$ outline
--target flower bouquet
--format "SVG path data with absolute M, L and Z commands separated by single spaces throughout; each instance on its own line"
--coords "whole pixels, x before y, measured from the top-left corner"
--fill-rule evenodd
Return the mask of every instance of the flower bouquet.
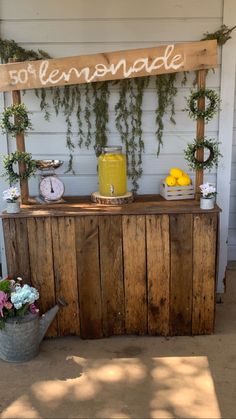
M 3 200 L 5 200 L 7 204 L 7 212 L 10 213 L 16 213 L 20 211 L 20 203 L 18 199 L 20 197 L 20 193 L 17 187 L 10 187 L 10 188 L 4 191 L 3 192 Z
M 4 279 L 0 281 L 0 329 L 4 328 L 6 319 L 16 317 L 22 317 L 29 313 L 34 314 L 40 312 L 34 302 L 39 299 L 39 294 L 37 290 L 27 284 L 22 285 L 22 278 L 18 277 L 16 280 L 12 279 Z
M 39 299 L 39 292 L 33 287 L 27 284 L 22 284 L 22 280 L 19 276 L 16 280 L 8 278 L 0 281 L 0 358 L 5 361 L 12 362 L 24 362 L 29 360 L 38 354 L 40 344 L 49 326 L 58 312 L 59 307 L 57 304 L 40 317 L 38 309 L 34 302 Z
M 201 209 L 212 209 L 214 208 L 216 193 L 217 195 L 216 189 L 214 185 L 210 183 L 206 183 L 199 186 L 201 192 L 200 205 Z

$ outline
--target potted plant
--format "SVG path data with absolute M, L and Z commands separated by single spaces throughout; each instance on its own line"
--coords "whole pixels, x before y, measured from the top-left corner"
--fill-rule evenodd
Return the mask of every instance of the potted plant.
M 57 304 L 40 318 L 38 309 L 35 303 L 39 298 L 39 293 L 37 289 L 27 284 L 23 284 L 21 277 L 14 279 L 7 278 L 0 281 L 0 359 L 11 362 L 23 362 L 31 359 L 36 356 L 39 350 L 39 345 L 43 338 L 48 328 L 55 316 L 59 308 Z
M 214 185 L 210 183 L 206 183 L 201 185 L 200 186 L 201 195 L 200 200 L 200 208 L 203 209 L 212 209 L 214 208 L 216 193 L 217 195 L 216 189 Z
M 3 192 L 3 200 L 5 200 L 7 205 L 6 210 L 9 213 L 16 213 L 20 212 L 20 203 L 19 201 L 20 193 L 18 189 L 18 188 L 13 186 Z

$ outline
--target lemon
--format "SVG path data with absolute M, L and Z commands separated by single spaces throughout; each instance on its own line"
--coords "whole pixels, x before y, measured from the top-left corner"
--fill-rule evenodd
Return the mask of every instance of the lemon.
M 170 175 L 177 179 L 181 177 L 182 175 L 182 170 L 178 168 L 171 168 L 169 174 L 170 172 Z
M 191 181 L 189 177 L 185 175 L 186 176 L 182 176 L 177 179 L 177 184 L 180 186 L 187 186 L 191 184 Z
M 165 183 L 169 186 L 174 186 L 176 185 L 176 181 L 175 177 L 171 176 L 167 176 L 165 179 Z

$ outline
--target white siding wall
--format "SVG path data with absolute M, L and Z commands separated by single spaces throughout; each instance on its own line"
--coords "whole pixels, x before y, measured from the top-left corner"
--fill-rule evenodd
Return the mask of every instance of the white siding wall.
M 71 0 L 67 1 L 45 0 L 41 1 L 31 0 L 2 0 L 0 13 L 1 17 L 1 37 L 15 40 L 24 47 L 36 49 L 41 48 L 47 51 L 54 57 L 65 56 L 150 46 L 171 42 L 193 41 L 201 39 L 204 32 L 217 30 L 222 22 L 222 0 L 173 0 L 169 1 L 157 0 L 99 0 Z M 146 152 L 143 161 L 143 176 L 140 182 L 140 193 L 157 193 L 160 179 L 166 175 L 171 166 L 179 166 L 188 170 L 183 157 L 183 150 L 187 142 L 191 142 L 195 136 L 195 125 L 182 110 L 185 104 L 185 98 L 188 94 L 192 79 L 190 76 L 187 88 L 180 88 L 176 102 L 176 127 L 166 120 L 164 138 L 164 147 L 158 160 L 155 155 L 157 146 L 155 136 L 154 112 L 155 106 L 155 92 L 151 84 L 145 94 L 143 107 L 144 111 L 143 120 L 145 147 Z M 23 99 L 32 113 L 34 132 L 26 138 L 27 150 L 32 153 L 34 158 L 46 158 L 53 157 L 63 159 L 65 163 L 60 172 L 65 183 L 67 195 L 76 195 L 88 194 L 97 189 L 96 159 L 93 150 L 82 149 L 75 152 L 75 166 L 76 176 L 63 174 L 68 160 L 68 153 L 65 147 L 65 132 L 66 128 L 63 115 L 56 117 L 52 115 L 50 122 L 44 121 L 39 108 L 39 104 L 32 92 L 28 92 Z M 114 105 L 119 93 L 115 86 L 112 90 L 110 102 L 109 144 L 119 144 L 120 140 L 115 128 L 114 117 Z M 207 82 L 208 87 L 219 89 L 220 79 L 220 69 L 214 73 L 210 71 Z M 207 134 L 217 138 L 218 128 L 218 121 L 217 117 L 207 125 Z M 30 193 L 37 194 L 37 181 L 33 179 L 30 183 Z M 9 139 L 9 149 L 14 150 L 15 140 Z M 215 182 L 215 173 L 213 172 L 207 178 Z M 7 94 L 6 102 L 11 103 L 11 97 Z
M 233 0 L 98 0 L 20 0 L 0 0 L 0 33 L 2 38 L 13 39 L 25 48 L 44 49 L 54 57 L 59 57 L 134 48 L 149 47 L 165 43 L 194 41 L 201 39 L 204 32 L 214 32 L 223 22 L 223 5 L 229 16 Z M 179 166 L 188 170 L 183 157 L 183 150 L 187 142 L 191 142 L 195 136 L 195 125 L 182 110 L 185 104 L 185 99 L 192 84 L 193 74 L 189 79 L 187 86 L 181 87 L 179 78 L 178 96 L 176 100 L 176 126 L 172 125 L 166 118 L 164 137 L 164 146 L 158 159 L 156 157 L 156 146 L 154 117 L 155 101 L 155 91 L 151 83 L 145 94 L 143 108 L 143 120 L 145 148 L 146 152 L 143 161 L 143 174 L 140 184 L 140 193 L 157 193 L 160 179 L 165 176 L 171 166 Z M 75 164 L 76 176 L 64 173 L 68 160 L 68 154 L 65 144 L 66 127 L 63 115 L 52 116 L 49 123 L 44 120 L 39 108 L 39 104 L 32 91 L 27 93 L 22 99 L 31 111 L 34 130 L 26 139 L 27 150 L 31 152 L 34 158 L 60 158 L 66 162 L 59 172 L 66 186 L 66 195 L 79 195 L 88 194 L 97 189 L 96 159 L 93 150 L 77 150 L 75 154 Z M 228 258 L 236 260 L 236 118 L 235 116 L 232 167 L 231 193 Z M 113 86 L 109 106 L 110 112 L 109 135 L 109 144 L 119 144 L 120 140 L 115 128 L 114 117 L 114 108 L 118 95 L 117 87 Z M 219 68 L 214 72 L 208 72 L 207 87 L 219 90 L 221 82 L 221 55 L 219 50 Z M 217 116 L 206 126 L 206 135 L 218 138 L 218 126 L 219 120 Z M 0 152 L 13 151 L 15 147 L 14 140 L 1 137 Z M 30 181 L 30 194 L 37 194 L 37 181 Z M 216 182 L 216 172 L 205 175 L 205 180 Z M 219 289 L 222 291 L 222 280 L 224 272 L 223 262 Z M 6 95 L 4 103 L 11 104 L 11 95 Z M 5 186 L 2 180 L 0 193 Z M 221 203 L 224 211 L 224 198 Z M 4 106 L 2 98 L 0 106 Z M 225 236 L 227 241 L 227 230 Z
M 228 249 L 228 260 L 236 260 L 236 90 L 235 92 L 235 96 L 234 117 L 233 140 L 232 154 L 231 177 L 230 200 L 229 226 Z

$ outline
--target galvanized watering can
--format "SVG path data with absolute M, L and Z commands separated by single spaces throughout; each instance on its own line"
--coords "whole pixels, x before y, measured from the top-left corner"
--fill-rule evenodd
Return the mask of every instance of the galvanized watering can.
M 28 361 L 35 357 L 38 353 L 40 344 L 44 337 L 48 328 L 59 310 L 59 306 L 56 305 L 40 317 L 38 314 L 32 314 L 30 313 L 22 317 L 18 317 L 8 318 L 5 323 L 5 327 L 0 332 L 0 359 L 10 362 L 23 362 Z

